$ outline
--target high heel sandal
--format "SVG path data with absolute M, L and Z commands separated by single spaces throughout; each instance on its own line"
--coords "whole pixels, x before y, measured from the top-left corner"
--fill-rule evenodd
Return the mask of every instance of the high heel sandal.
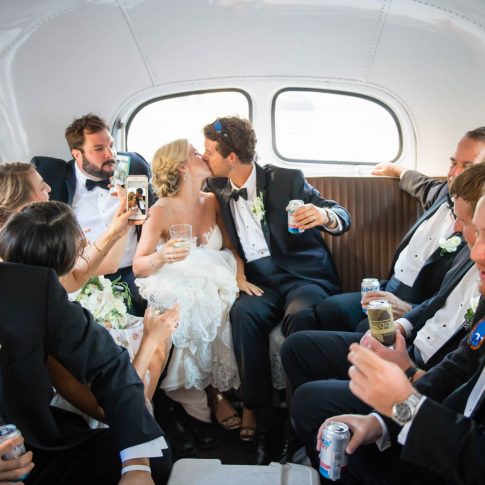
M 256 424 L 250 425 L 244 425 L 246 416 L 246 420 L 249 413 L 253 414 L 252 420 L 255 424 L 255 418 L 253 413 L 251 410 L 244 408 L 243 413 L 242 422 L 240 432 L 240 439 L 245 442 L 250 442 L 254 439 L 256 432 Z
M 238 414 L 236 410 L 235 411 L 231 404 L 221 393 L 216 393 L 213 397 L 212 403 L 213 411 L 215 417 L 220 426 L 227 430 L 235 430 L 241 428 L 241 419 Z M 225 413 L 221 411 L 221 406 L 226 408 L 226 412 L 228 411 L 233 413 L 222 417 Z

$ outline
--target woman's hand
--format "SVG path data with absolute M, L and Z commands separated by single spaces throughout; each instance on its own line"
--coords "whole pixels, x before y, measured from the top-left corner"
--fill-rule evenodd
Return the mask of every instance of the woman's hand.
M 0 485 L 7 485 L 15 482 L 15 485 L 23 483 L 18 481 L 20 478 L 28 474 L 34 466 L 32 462 L 32 452 L 30 451 L 18 458 L 9 460 L 4 460 L 0 458 Z M 0 457 L 13 450 L 13 448 L 23 443 L 24 441 L 23 437 L 15 437 L 10 439 L 9 439 L 0 444 Z
M 154 307 L 148 307 L 144 315 L 143 326 L 144 324 L 144 338 L 151 339 L 159 345 L 161 343 L 165 341 L 171 336 L 178 326 L 180 319 L 180 308 L 178 304 L 172 308 L 160 314 Z
M 177 244 L 186 243 L 186 240 L 174 239 L 170 239 L 163 247 L 161 250 L 157 251 L 157 253 L 151 256 L 155 260 L 156 256 L 157 263 L 160 267 L 164 264 L 171 264 L 176 262 L 181 261 L 186 259 L 190 253 L 189 247 L 177 247 Z
M 237 277 L 237 283 L 239 290 L 244 292 L 249 295 L 260 296 L 265 292 L 262 289 L 255 285 L 247 281 L 246 277 L 244 276 L 239 276 L 241 277 Z

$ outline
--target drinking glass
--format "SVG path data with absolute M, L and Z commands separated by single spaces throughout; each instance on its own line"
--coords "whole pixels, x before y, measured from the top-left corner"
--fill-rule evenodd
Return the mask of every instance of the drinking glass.
M 192 225 L 188 224 L 176 224 L 169 227 L 170 238 L 179 240 L 174 245 L 175 247 L 184 248 L 190 248 L 190 244 L 192 239 Z
M 172 291 L 167 289 L 159 289 L 150 295 L 148 299 L 148 306 L 153 307 L 154 309 L 154 313 L 159 315 L 172 308 L 178 303 L 177 299 L 177 295 Z

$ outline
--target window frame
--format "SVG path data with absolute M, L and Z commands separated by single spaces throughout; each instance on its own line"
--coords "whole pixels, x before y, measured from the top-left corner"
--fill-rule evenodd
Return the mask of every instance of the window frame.
M 299 87 L 286 87 L 276 91 L 272 98 L 271 109 L 271 141 L 273 150 L 275 154 L 280 160 L 290 163 L 302 164 L 306 163 L 315 164 L 355 166 L 372 166 L 382 162 L 395 163 L 400 160 L 403 153 L 403 131 L 398 117 L 390 107 L 384 102 L 372 96 L 364 94 L 342 90 Z M 340 160 L 299 159 L 284 157 L 277 148 L 276 139 L 276 103 L 279 95 L 288 91 L 298 91 L 334 94 L 357 98 L 365 99 L 375 103 L 384 108 L 390 114 L 396 125 L 397 129 L 399 146 L 395 157 L 391 160 L 383 161 L 367 162 Z
M 152 98 L 138 105 L 130 114 L 125 124 L 124 131 L 124 149 L 127 150 L 128 136 L 130 127 L 136 115 L 143 109 L 149 105 L 160 101 L 187 96 L 223 92 L 237 92 L 243 95 L 246 99 L 248 103 L 248 118 L 252 123 L 253 115 L 253 104 L 249 93 L 239 88 L 217 88 L 215 89 L 205 89 L 189 91 L 185 91 L 156 97 L 157 98 Z

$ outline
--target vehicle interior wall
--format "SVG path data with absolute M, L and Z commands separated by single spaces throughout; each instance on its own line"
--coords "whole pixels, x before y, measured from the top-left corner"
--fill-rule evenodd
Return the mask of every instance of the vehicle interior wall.
M 368 92 L 390 104 L 402 125 L 404 150 L 398 162 L 433 175 L 443 175 L 455 143 L 466 130 L 484 124 L 485 100 L 481 91 L 485 60 L 485 7 L 480 0 L 442 0 L 438 1 L 404 0 L 219 0 L 102 0 L 27 0 L 21 2 L 2 0 L 0 7 L 0 154 L 2 160 L 29 160 L 34 154 L 69 158 L 63 135 L 64 128 L 75 117 L 91 111 L 101 114 L 113 125 L 120 149 L 124 141 L 116 121 L 125 121 L 139 104 L 153 97 L 185 91 L 220 87 L 245 89 L 253 99 L 255 127 L 259 138 L 259 152 L 264 162 L 283 163 L 274 152 L 271 141 L 271 101 L 275 92 L 285 86 L 304 85 Z M 318 166 L 304 167 L 307 174 L 352 173 L 354 167 Z

